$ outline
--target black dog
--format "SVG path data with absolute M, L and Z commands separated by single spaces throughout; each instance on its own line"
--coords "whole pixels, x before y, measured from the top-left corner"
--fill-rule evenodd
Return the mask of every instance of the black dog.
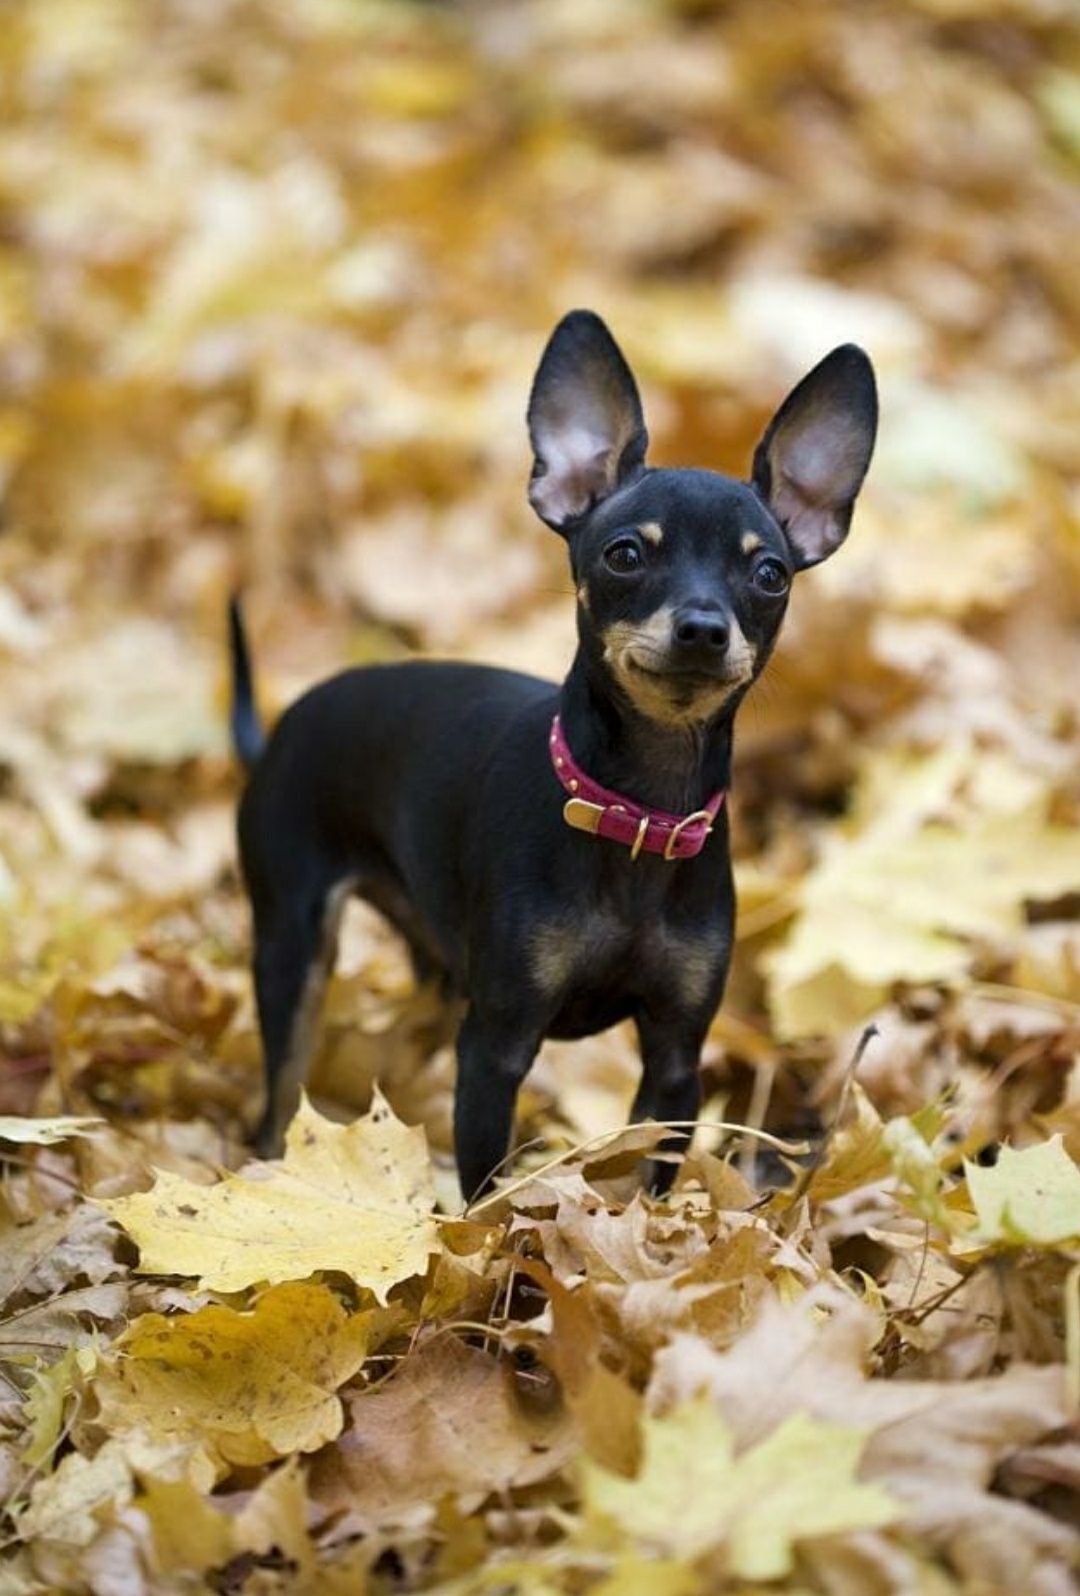
M 527 418 L 535 458 L 529 497 L 540 517 L 566 538 L 577 591 L 579 650 L 562 688 L 513 672 L 465 664 L 419 662 L 349 670 L 314 688 L 288 710 L 262 752 L 240 612 L 233 606 L 234 737 L 244 762 L 256 764 L 239 813 L 240 852 L 255 919 L 254 975 L 266 1065 L 267 1102 L 256 1141 L 261 1154 L 275 1156 L 298 1097 L 342 901 L 355 891 L 381 910 L 406 939 L 420 976 L 439 974 L 468 1007 L 459 1035 L 455 1138 L 460 1182 L 467 1199 L 482 1193 L 508 1152 L 516 1094 L 544 1037 L 583 1037 L 632 1016 L 639 1033 L 644 1068 L 633 1117 L 690 1122 L 699 1110 L 699 1052 L 726 982 L 735 909 L 725 808 L 735 711 L 774 648 L 794 572 L 823 560 L 843 541 L 874 444 L 878 406 L 871 363 L 856 346 L 838 347 L 789 394 L 757 446 L 750 486 L 706 470 L 646 468 L 647 435 L 635 379 L 602 320 L 576 310 L 555 328 L 535 377 Z M 668 1187 L 674 1169 L 669 1159 L 650 1166 L 653 1189 Z

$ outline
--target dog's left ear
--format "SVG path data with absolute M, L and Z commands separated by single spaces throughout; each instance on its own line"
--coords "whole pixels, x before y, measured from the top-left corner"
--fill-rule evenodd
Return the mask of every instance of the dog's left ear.
M 641 472 L 648 441 L 639 394 L 630 368 L 603 320 L 590 311 L 574 310 L 559 321 L 545 349 L 533 383 L 527 414 L 529 431 L 535 457 L 529 489 L 529 501 L 545 523 L 560 531 L 572 531 L 573 524 L 615 489 Z
M 877 427 L 878 408 L 874 370 L 866 353 L 852 343 L 835 348 L 790 393 L 769 424 L 754 454 L 752 481 L 784 529 L 799 569 L 814 565 L 832 554 L 847 535 L 855 499 L 870 463 Z

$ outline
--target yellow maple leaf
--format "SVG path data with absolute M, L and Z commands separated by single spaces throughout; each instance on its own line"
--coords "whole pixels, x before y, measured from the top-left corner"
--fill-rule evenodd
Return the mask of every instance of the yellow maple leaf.
M 691 1559 L 722 1549 L 729 1573 L 748 1580 L 775 1580 L 791 1572 L 794 1546 L 799 1540 L 884 1525 L 900 1516 L 901 1506 L 879 1486 L 859 1483 L 854 1476 L 869 1431 L 821 1422 L 802 1412 L 792 1415 L 765 1439 L 735 1459 L 731 1430 L 720 1413 L 707 1399 L 698 1398 L 663 1417 L 644 1420 L 643 1464 L 636 1479 L 628 1480 L 587 1461 L 582 1467 L 585 1533 L 609 1541 L 612 1532 L 657 1555 Z
M 978 1221 L 976 1231 L 962 1239 L 964 1248 L 996 1244 L 1051 1247 L 1080 1237 L 1080 1169 L 1066 1151 L 1060 1134 L 1046 1142 L 1020 1150 L 1002 1147 L 995 1165 L 987 1168 L 965 1161 L 966 1180 Z
M 310 1451 L 339 1435 L 344 1419 L 337 1390 L 360 1366 L 390 1315 L 378 1309 L 350 1315 L 329 1288 L 318 1282 L 292 1282 L 270 1288 L 248 1313 L 213 1304 L 181 1318 L 154 1313 L 139 1316 L 118 1343 L 115 1356 L 100 1374 L 95 1387 L 105 1428 L 113 1436 L 134 1433 L 160 1440 L 186 1442 L 204 1451 L 214 1464 L 259 1464 L 294 1451 Z
M 884 1177 L 890 1171 L 890 1163 L 884 1140 L 884 1123 L 863 1088 L 856 1080 L 851 1087 L 851 1110 L 847 1119 L 833 1134 L 825 1158 L 805 1189 L 812 1190 L 815 1203 L 824 1203 Z
M 590 1596 L 696 1596 L 701 1589 L 701 1578 L 692 1566 L 682 1561 L 661 1561 L 632 1554 L 620 1558 L 609 1574 L 591 1590 Z
M 392 1285 L 423 1272 L 437 1241 L 432 1173 L 423 1130 L 404 1126 L 377 1091 L 370 1114 L 345 1127 L 320 1117 L 305 1098 L 289 1129 L 281 1163 L 252 1167 L 209 1188 L 161 1171 L 151 1191 L 100 1202 L 102 1207 L 126 1229 L 139 1246 L 142 1272 L 197 1277 L 205 1288 L 228 1293 L 255 1284 L 304 1279 L 319 1270 L 340 1270 L 371 1291 L 384 1303 Z
M 1049 796 L 1038 780 L 1012 763 L 963 746 L 947 746 L 930 756 L 876 753 L 865 765 L 851 820 L 829 834 L 819 861 L 800 886 L 800 912 L 785 943 L 766 957 L 773 1019 L 782 1035 L 838 1034 L 880 1004 L 893 982 L 952 980 L 968 971 L 972 939 L 1006 937 L 1022 928 L 1024 900 L 1055 897 L 1080 881 L 1080 835 L 1047 819 Z
M 238 1513 L 221 1509 L 214 1497 L 205 1495 L 188 1478 L 166 1479 L 141 1474 L 134 1508 L 145 1518 L 152 1541 L 151 1561 L 158 1575 L 187 1576 L 187 1583 L 226 1564 L 235 1554 L 267 1555 L 275 1547 L 295 1565 L 295 1589 L 307 1590 L 316 1559 L 307 1528 L 307 1498 L 299 1460 L 294 1457 L 267 1475 L 247 1497 Z M 356 1596 L 358 1585 L 349 1586 L 349 1596 Z
M 199 1574 L 227 1563 L 233 1552 L 235 1540 L 232 1519 L 198 1491 L 188 1479 L 160 1480 L 151 1476 L 145 1479 L 136 1505 L 148 1522 L 153 1542 L 153 1556 L 157 1572 L 167 1574 Z

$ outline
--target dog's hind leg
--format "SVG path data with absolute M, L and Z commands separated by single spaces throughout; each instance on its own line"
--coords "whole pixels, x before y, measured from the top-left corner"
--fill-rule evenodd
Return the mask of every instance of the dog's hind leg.
M 301 892 L 277 900 L 271 910 L 255 910 L 254 984 L 264 1051 L 266 1102 L 255 1140 L 261 1157 L 278 1157 L 282 1150 L 286 1128 L 296 1109 L 312 1056 L 323 997 L 335 956 L 341 912 L 352 885 L 351 879 L 317 877 Z

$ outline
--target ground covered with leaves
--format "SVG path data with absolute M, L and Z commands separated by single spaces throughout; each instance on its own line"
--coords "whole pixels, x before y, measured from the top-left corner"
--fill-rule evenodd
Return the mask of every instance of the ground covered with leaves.
M 492 0 L 467 6 L 328 0 L 12 0 L 0 29 L 0 1333 L 0 1594 L 334 1593 L 557 1596 L 1062 1596 L 1076 1589 L 1080 1539 L 1080 447 L 1076 171 L 1080 153 L 1080 45 L 1066 0 L 731 0 Z M 643 1197 L 634 1172 L 655 1131 L 620 1133 L 636 1078 L 629 1036 L 546 1048 L 523 1094 L 518 1159 L 497 1194 L 462 1217 L 449 1149 L 452 1060 L 445 1016 L 373 913 L 349 911 L 312 1087 L 281 1164 L 251 1163 L 244 1141 L 259 1109 L 259 1065 L 232 835 L 237 783 L 224 738 L 223 604 L 244 583 L 269 711 L 336 666 L 428 650 L 561 673 L 573 647 L 573 598 L 560 544 L 525 509 L 524 395 L 547 329 L 574 303 L 603 312 L 644 381 L 657 459 L 743 472 L 763 423 L 788 386 L 834 342 L 865 343 L 882 378 L 882 439 L 848 547 L 798 584 L 781 652 L 741 717 L 733 807 L 741 903 L 737 964 L 705 1057 L 706 1119 L 672 1197 Z

